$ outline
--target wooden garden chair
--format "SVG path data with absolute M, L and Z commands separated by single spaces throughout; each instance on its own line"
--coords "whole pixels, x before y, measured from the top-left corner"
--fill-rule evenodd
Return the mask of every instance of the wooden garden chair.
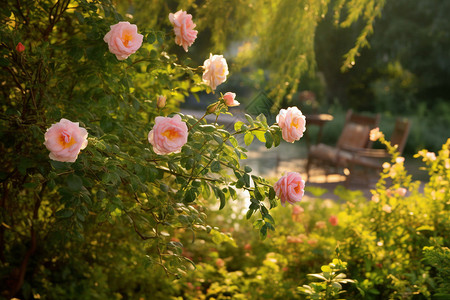
M 350 171 L 350 174 L 347 178 L 347 183 L 356 178 L 360 178 L 365 179 L 366 183 L 370 183 L 370 175 L 371 171 L 377 172 L 377 176 L 382 170 L 382 164 L 391 158 L 391 155 L 384 149 L 356 149 L 353 153 L 353 157 L 348 162 L 348 167 Z M 390 140 L 391 145 L 397 145 L 397 150 L 401 155 L 403 151 L 410 131 L 411 121 L 404 118 L 397 118 L 395 124 L 394 129 L 391 135 Z
M 370 116 L 356 114 L 351 110 L 349 110 L 346 115 L 346 119 L 343 129 L 335 146 L 331 146 L 321 143 L 312 146 L 309 150 L 306 172 L 309 179 L 310 172 L 312 165 L 315 165 L 326 170 L 326 175 L 330 174 L 330 169 L 334 168 L 335 170 L 348 167 L 348 161 L 353 158 L 356 149 L 366 149 L 371 147 L 372 143 L 369 138 L 370 130 L 378 126 L 380 118 L 380 115 Z

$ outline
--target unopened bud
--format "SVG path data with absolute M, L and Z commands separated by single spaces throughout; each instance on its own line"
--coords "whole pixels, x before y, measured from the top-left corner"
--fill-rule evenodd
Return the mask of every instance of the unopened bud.
M 212 104 L 207 107 L 207 113 L 210 114 L 214 113 L 217 109 L 219 103 L 217 102 L 216 102 Z
M 161 109 L 162 108 L 166 105 L 166 98 L 167 100 L 166 96 L 160 95 L 157 98 L 157 107 Z
M 25 46 L 20 42 L 19 42 L 16 47 L 16 51 L 20 53 L 24 51 L 25 51 Z

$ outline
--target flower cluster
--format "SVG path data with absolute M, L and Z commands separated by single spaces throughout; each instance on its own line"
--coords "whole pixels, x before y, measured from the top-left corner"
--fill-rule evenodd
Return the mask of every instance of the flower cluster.
M 62 118 L 58 123 L 52 125 L 46 132 L 44 144 L 50 152 L 51 159 L 63 162 L 75 162 L 81 150 L 87 146 L 88 142 L 87 138 L 88 133 L 85 128 L 79 127 L 79 123 L 75 123 Z M 173 153 L 179 153 L 188 140 L 189 130 L 187 124 L 182 120 L 179 114 L 172 117 L 165 117 L 159 116 L 155 118 L 154 125 L 148 134 L 148 140 L 157 155 L 167 155 Z M 110 31 L 106 33 L 103 39 L 108 45 L 108 49 L 119 60 L 124 60 L 139 50 L 143 42 L 143 35 L 138 33 L 137 26 L 128 22 L 121 22 L 110 26 Z M 290 107 L 286 109 L 281 109 L 276 119 L 284 140 L 291 143 L 298 140 L 302 137 L 305 130 L 306 121 L 305 117 L 297 107 Z M 169 13 L 169 20 L 173 27 L 176 44 L 183 47 L 186 52 L 196 39 L 198 32 L 193 29 L 197 26 L 192 20 L 192 15 L 180 9 L 177 13 Z M 275 191 L 283 206 L 287 202 L 293 204 L 301 200 L 304 193 L 305 182 L 299 173 L 291 172 L 280 178 L 274 186 Z M 204 61 L 202 80 L 214 92 L 219 85 L 226 81 L 229 72 L 226 60 L 223 56 L 210 54 L 209 58 Z M 220 97 L 219 101 L 208 106 L 207 114 L 216 112 L 218 114 L 223 110 L 240 105 L 236 98 L 236 94 L 232 92 L 227 92 Z M 158 95 L 156 101 L 156 106 L 159 110 L 165 107 L 167 98 L 163 95 Z M 19 53 L 24 51 L 25 47 L 20 42 L 16 48 Z

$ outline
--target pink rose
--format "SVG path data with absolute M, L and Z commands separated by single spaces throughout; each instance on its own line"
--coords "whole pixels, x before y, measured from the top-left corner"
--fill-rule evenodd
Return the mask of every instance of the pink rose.
M 214 91 L 217 86 L 226 81 L 226 77 L 229 73 L 228 71 L 228 67 L 227 63 L 225 59 L 222 55 L 214 55 L 210 54 L 210 58 L 205 61 L 203 66 L 204 72 L 202 77 L 204 82 L 208 84 Z
M 149 132 L 148 137 L 149 142 L 152 144 L 154 152 L 160 155 L 163 155 L 171 153 L 176 153 L 180 152 L 183 145 L 187 142 L 188 134 L 188 129 L 186 123 L 182 121 L 180 115 L 176 115 L 171 118 L 169 117 L 156 117 L 155 122 L 153 129 Z
M 229 107 L 239 106 L 240 104 L 239 102 L 235 100 L 236 94 L 231 92 L 228 92 L 224 94 L 223 97 L 224 100 L 226 105 Z
M 282 136 L 285 141 L 292 143 L 295 141 L 300 139 L 303 135 L 303 133 L 306 129 L 306 121 L 305 117 L 300 110 L 296 107 L 290 107 L 287 109 L 281 109 L 279 113 L 276 118 L 277 122 L 280 127 L 282 131 Z
M 286 201 L 291 204 L 301 201 L 304 194 L 305 181 L 304 181 L 299 173 L 293 172 L 288 172 L 287 175 L 282 176 L 275 184 L 274 187 L 277 197 L 281 199 L 281 203 L 284 207 Z
M 54 124 L 46 131 L 44 144 L 50 152 L 49 156 L 52 160 L 64 162 L 75 162 L 81 149 L 84 149 L 88 143 L 87 139 L 88 133 L 84 128 L 80 127 L 78 122 L 75 123 L 63 118 L 58 123 Z
M 333 226 L 337 226 L 338 224 L 338 220 L 337 216 L 333 215 L 331 215 L 329 219 L 330 224 Z
M 197 36 L 198 31 L 193 30 L 196 26 L 192 20 L 192 15 L 182 10 L 180 10 L 174 14 L 172 13 L 169 14 L 169 19 L 174 27 L 174 31 L 176 36 L 175 43 L 178 45 L 183 47 L 186 52 L 188 52 L 188 47 L 193 44 Z
M 20 53 L 24 51 L 25 51 L 25 46 L 20 42 L 19 42 L 16 47 L 16 51 Z
M 104 40 L 108 44 L 109 50 L 111 53 L 115 54 L 118 60 L 124 60 L 137 51 L 141 47 L 143 39 L 143 35 L 137 33 L 137 26 L 128 22 L 120 22 L 117 24 L 110 26 L 110 31 L 105 35 Z

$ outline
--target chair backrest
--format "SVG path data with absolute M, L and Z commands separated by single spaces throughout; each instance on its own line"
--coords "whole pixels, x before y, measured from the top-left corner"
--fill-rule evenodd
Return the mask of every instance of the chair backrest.
M 348 110 L 346 115 L 346 119 L 343 130 L 338 140 L 337 145 L 338 148 L 366 148 L 371 147 L 372 142 L 370 141 L 369 136 L 370 130 L 378 126 L 380 118 L 379 113 L 374 116 L 367 116 L 353 113 L 353 110 Z
M 405 118 L 397 118 L 395 124 L 395 126 L 390 139 L 391 145 L 398 145 L 398 150 L 401 154 L 402 153 L 406 144 L 407 139 L 409 134 L 411 124 L 410 120 L 409 120 Z

